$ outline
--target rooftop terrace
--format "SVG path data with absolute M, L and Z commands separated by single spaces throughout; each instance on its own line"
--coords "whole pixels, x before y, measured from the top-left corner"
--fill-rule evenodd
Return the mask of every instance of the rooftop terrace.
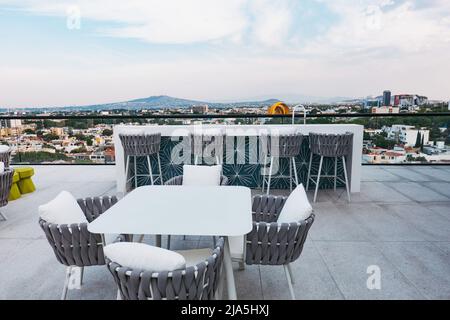
M 314 205 L 316 220 L 312 227 L 301 257 L 292 264 L 296 281 L 294 287 L 297 299 L 450 299 L 450 167 L 367 167 L 363 167 L 361 193 L 352 195 L 352 203 L 347 204 L 344 190 L 319 192 L 318 202 Z M 8 221 L 0 223 L 0 299 L 59 299 L 63 284 L 65 267 L 58 263 L 38 223 L 37 206 L 50 200 L 62 190 L 68 190 L 78 197 L 110 195 L 115 194 L 115 168 L 111 166 L 35 166 L 36 173 L 34 180 L 38 190 L 15 201 L 2 210 L 8 217 Z M 239 299 L 290 299 L 282 267 L 247 266 L 245 271 L 239 271 L 235 265 L 235 276 Z M 112 277 L 105 266 L 86 268 L 84 285 L 81 290 L 69 290 L 68 299 L 116 299 L 116 290 Z M 171 247 L 178 249 L 212 246 L 211 237 L 188 237 L 186 241 L 175 238 Z M 369 290 L 366 285 L 368 275 L 366 271 L 369 265 L 378 265 L 381 270 L 381 290 Z M 152 243 L 154 237 L 149 237 L 145 242 Z

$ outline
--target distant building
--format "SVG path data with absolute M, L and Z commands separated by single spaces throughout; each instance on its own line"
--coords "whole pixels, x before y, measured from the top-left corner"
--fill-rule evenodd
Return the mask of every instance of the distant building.
M 424 145 L 428 144 L 429 140 L 429 130 L 421 129 L 417 130 L 414 126 L 398 125 L 392 125 L 392 127 L 385 127 L 384 130 L 387 134 L 387 139 L 394 140 L 398 141 L 406 146 L 414 147 L 416 143 L 418 132 L 421 135 Z
M 371 109 L 371 113 L 380 113 L 384 114 L 385 113 L 389 113 L 393 114 L 401 112 L 399 107 L 387 106 L 383 106 L 381 107 L 375 107 Z
M 22 124 L 20 119 L 3 119 L 1 120 L 0 121 L 0 128 L 16 128 L 21 127 Z
M 380 107 L 381 105 L 381 101 L 380 99 L 368 98 L 364 101 L 364 108 L 367 109 L 372 109 L 374 107 Z
M 401 94 L 399 95 L 395 95 L 394 98 L 394 106 L 404 107 L 408 107 L 421 106 L 427 103 L 428 102 L 428 98 L 424 96 L 417 95 L 411 94 Z
M 386 90 L 386 91 L 383 92 L 383 106 L 390 106 L 391 104 L 391 91 Z
M 199 114 L 205 114 L 207 113 L 209 109 L 208 105 L 199 105 L 195 106 L 192 106 L 192 113 Z

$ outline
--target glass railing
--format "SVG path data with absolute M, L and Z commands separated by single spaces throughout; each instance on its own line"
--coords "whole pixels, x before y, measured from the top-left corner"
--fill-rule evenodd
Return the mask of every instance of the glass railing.
M 294 119 L 289 115 L 245 114 L 228 113 L 222 114 L 171 114 L 98 115 L 69 115 L 65 114 L 24 116 L 0 115 L 0 143 L 12 147 L 12 164 L 115 164 L 115 155 L 113 132 L 114 126 L 119 124 L 138 125 L 176 125 L 209 124 L 235 125 L 274 124 L 304 124 L 304 114 L 296 114 Z M 389 114 L 354 113 L 306 114 L 306 124 L 358 124 L 364 126 L 364 140 L 362 154 L 362 164 L 404 165 L 413 164 L 450 164 L 450 112 L 438 113 L 411 113 Z

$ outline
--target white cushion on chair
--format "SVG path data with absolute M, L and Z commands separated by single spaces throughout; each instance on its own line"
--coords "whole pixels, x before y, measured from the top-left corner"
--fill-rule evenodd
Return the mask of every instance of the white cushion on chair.
M 5 166 L 4 162 L 0 162 L 0 175 L 2 172 L 3 174 L 5 170 Z
M 186 268 L 186 260 L 182 255 L 176 252 L 142 243 L 130 242 L 118 242 L 104 246 L 104 253 L 110 260 L 119 264 L 122 266 L 134 269 L 156 272 L 167 271 L 171 271 Z
M 313 210 L 311 205 L 308 200 L 307 195 L 304 188 L 302 183 L 295 188 L 289 196 L 284 205 L 281 211 L 277 221 L 279 223 L 291 223 L 301 221 L 306 219 L 312 214 Z
M 193 266 L 208 259 L 212 254 L 213 250 L 209 248 L 203 248 L 203 249 L 181 250 L 174 251 L 176 252 L 183 256 L 186 262 L 186 267 Z
M 198 186 L 219 186 L 221 177 L 222 165 L 208 166 L 183 165 L 183 185 Z
M 61 191 L 54 199 L 47 203 L 42 205 L 38 207 L 39 216 L 44 220 L 49 223 L 56 224 L 71 224 L 88 223 L 88 222 L 82 210 L 76 200 L 71 193 L 65 191 Z
M 6 145 L 0 145 L 0 152 L 6 152 L 10 150 L 10 147 Z

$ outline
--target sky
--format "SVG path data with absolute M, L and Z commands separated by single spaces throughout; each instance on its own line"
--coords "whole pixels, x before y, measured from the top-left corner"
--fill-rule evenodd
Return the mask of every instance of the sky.
M 123 101 L 155 95 L 164 95 L 214 102 L 275 98 L 303 102 L 321 97 L 363 97 L 382 94 L 387 88 L 393 92 L 425 95 L 433 99 L 450 100 L 450 1 L 444 0 L 143 0 L 0 0 L 0 107 L 23 107 L 85 105 Z

